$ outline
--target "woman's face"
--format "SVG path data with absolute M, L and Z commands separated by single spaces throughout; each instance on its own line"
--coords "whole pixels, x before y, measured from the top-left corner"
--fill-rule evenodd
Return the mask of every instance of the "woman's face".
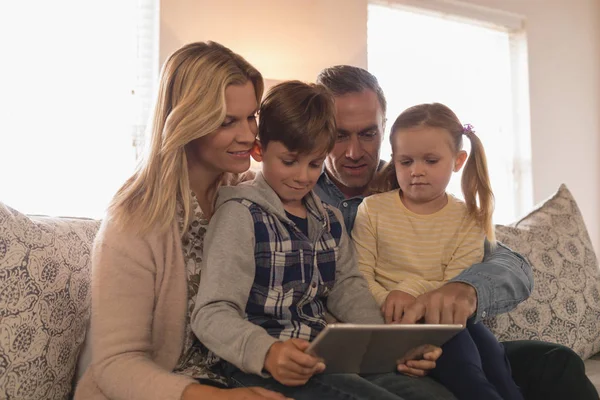
M 218 174 L 225 172 L 240 173 L 247 171 L 250 166 L 250 153 L 257 134 L 256 114 L 258 106 L 254 89 L 253 83 L 249 81 L 244 84 L 238 85 L 230 85 L 225 89 L 226 111 L 226 117 L 219 129 L 203 137 L 194 140 L 188 144 L 188 155 L 190 159 L 190 166 L 194 165 Z

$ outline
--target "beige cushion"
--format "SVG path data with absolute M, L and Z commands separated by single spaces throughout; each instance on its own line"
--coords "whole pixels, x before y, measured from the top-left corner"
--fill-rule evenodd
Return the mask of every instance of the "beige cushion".
M 501 341 L 525 339 L 534 339 L 559 343 L 571 348 L 585 359 L 600 351 L 600 272 L 596 256 L 578 206 L 566 186 L 562 185 L 557 192 L 526 216 L 510 226 L 496 225 L 496 233 L 498 240 L 525 256 L 532 265 L 534 276 L 534 289 L 531 297 L 511 312 L 486 321 L 488 325 Z
M 67 399 L 72 388 L 72 381 L 79 350 L 84 338 L 90 310 L 90 258 L 91 246 L 100 222 L 91 220 L 57 219 L 38 217 L 28 217 L 0 203 L 0 398 L 29 399 Z

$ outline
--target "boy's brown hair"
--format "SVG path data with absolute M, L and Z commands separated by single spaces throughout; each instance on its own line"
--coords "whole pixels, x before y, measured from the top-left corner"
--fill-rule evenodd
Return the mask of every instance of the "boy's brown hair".
M 278 141 L 284 144 L 289 151 L 305 154 L 321 148 L 328 153 L 332 150 L 336 140 L 337 131 L 335 123 L 335 109 L 333 95 L 325 86 L 293 80 L 281 83 L 271 88 L 262 102 L 259 111 L 258 137 L 264 150 L 271 141 Z

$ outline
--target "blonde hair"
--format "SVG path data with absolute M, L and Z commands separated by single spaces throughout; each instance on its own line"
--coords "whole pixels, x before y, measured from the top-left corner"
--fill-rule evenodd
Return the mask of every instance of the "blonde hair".
M 393 146 L 395 136 L 399 130 L 423 126 L 445 129 L 450 133 L 456 154 L 463 149 L 463 134 L 469 138 L 471 145 L 471 150 L 462 174 L 461 185 L 463 194 L 469 215 L 477 221 L 485 232 L 488 240 L 493 246 L 495 242 L 495 235 L 492 220 L 492 216 L 494 208 L 494 197 L 491 186 L 488 171 L 486 155 L 481 141 L 470 127 L 465 128 L 452 110 L 443 104 L 437 103 L 416 105 L 401 113 L 392 126 L 390 136 L 390 142 Z M 381 171 L 371 188 L 373 192 L 381 192 L 399 189 L 394 163 L 390 160 Z
M 182 203 L 184 220 L 188 222 L 190 214 L 190 186 L 185 146 L 192 141 L 217 130 L 226 117 L 225 89 L 230 85 L 241 85 L 249 81 L 253 82 L 257 103 L 261 100 L 264 87 L 262 75 L 243 58 L 220 44 L 213 42 L 198 42 L 186 45 L 173 53 L 166 61 L 161 72 L 158 94 L 152 122 L 150 145 L 147 153 L 135 172 L 116 193 L 109 207 L 110 218 L 121 228 L 132 228 L 142 234 L 154 229 L 163 232 L 169 228 L 177 214 L 177 203 Z M 225 173 L 216 183 L 215 187 L 228 178 Z

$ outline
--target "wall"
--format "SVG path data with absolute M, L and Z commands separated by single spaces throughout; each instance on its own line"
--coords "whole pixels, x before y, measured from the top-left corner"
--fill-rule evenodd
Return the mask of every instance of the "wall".
M 560 183 L 566 183 L 576 198 L 585 218 L 596 252 L 600 253 L 600 0 L 465 0 L 466 3 L 518 14 L 525 17 L 528 41 L 534 201 L 539 202 L 555 191 Z M 256 0 L 252 2 L 241 0 L 221 0 L 217 3 L 211 0 L 163 0 L 161 6 L 161 29 L 160 44 L 161 62 L 170 53 L 183 44 L 191 41 L 212 39 L 230 46 L 247 58 L 269 78 L 313 80 L 320 68 L 343 63 L 365 66 L 367 61 L 366 46 L 367 0 Z
M 265 78 L 278 80 L 287 79 L 299 79 L 312 82 L 323 67 L 338 64 L 349 64 L 367 67 L 366 46 L 367 0 L 261 0 L 250 1 L 242 0 L 162 0 L 160 19 L 160 57 L 161 63 L 170 53 L 184 44 L 193 41 L 214 40 L 234 49 L 259 69 Z M 352 7 L 342 7 L 348 4 Z

